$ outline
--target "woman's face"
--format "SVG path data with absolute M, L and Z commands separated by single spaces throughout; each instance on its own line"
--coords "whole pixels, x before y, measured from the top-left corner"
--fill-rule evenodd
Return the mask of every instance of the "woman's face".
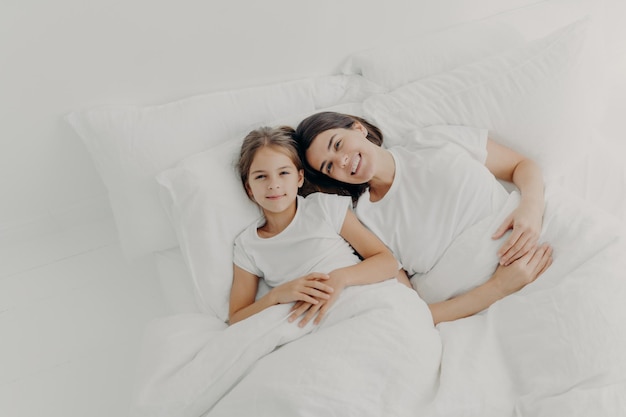
M 376 154 L 375 149 L 379 147 L 368 140 L 366 129 L 356 121 L 352 128 L 347 129 L 343 128 L 331 129 L 325 131 L 316 136 L 307 150 L 306 155 L 307 162 L 316 170 L 336 180 L 351 184 L 360 184 L 369 182 L 375 174 L 376 162 Z

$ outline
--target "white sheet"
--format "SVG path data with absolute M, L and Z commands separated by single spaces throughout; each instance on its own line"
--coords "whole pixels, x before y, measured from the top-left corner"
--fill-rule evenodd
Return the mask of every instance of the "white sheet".
M 416 293 L 393 280 L 373 285 L 347 288 L 322 324 L 301 329 L 286 320 L 290 305 L 275 306 L 228 328 L 211 317 L 200 315 L 181 315 L 155 322 L 148 331 L 144 347 L 133 416 L 198 416 L 208 412 L 207 416 L 294 416 L 303 415 L 354 416 L 410 415 L 411 411 L 424 407 L 432 400 L 437 384 L 441 347 L 438 332 L 433 328 L 429 310 Z
M 229 328 L 215 318 L 198 314 L 179 315 L 155 322 L 146 334 L 142 366 L 133 415 L 168 416 L 262 416 L 335 415 L 520 416 L 616 416 L 626 410 L 626 291 L 626 251 L 620 226 L 601 212 L 559 190 L 548 191 L 543 235 L 555 248 L 555 263 L 538 281 L 473 317 L 432 327 L 426 305 L 413 292 L 392 281 L 374 285 L 347 289 L 323 324 L 310 333 L 311 325 L 302 330 L 284 320 L 289 306 L 277 306 Z M 485 267 L 461 257 L 454 259 L 446 258 L 446 271 L 463 277 Z M 481 252 L 475 243 L 455 248 L 460 254 Z
M 556 188 L 547 190 L 543 238 L 554 246 L 554 265 L 534 283 L 495 304 L 480 315 L 433 327 L 427 307 L 417 295 L 394 281 L 347 289 L 325 322 L 311 333 L 285 321 L 288 306 L 276 306 L 230 328 L 215 318 L 198 314 L 179 315 L 155 322 L 146 334 L 142 364 L 133 415 L 150 416 L 370 416 L 574 416 L 620 416 L 626 409 L 626 266 L 623 226 L 605 213 Z M 466 256 L 444 256 L 442 269 L 457 277 L 485 274 L 487 258 L 478 257 L 494 244 L 488 239 L 470 240 L 461 236 L 453 245 L 455 253 Z
M 431 415 L 438 416 L 592 416 L 621 416 L 626 412 L 626 268 L 623 226 L 605 213 L 558 189 L 547 191 L 543 238 L 554 246 L 554 263 L 537 281 L 518 292 L 496 303 L 486 311 L 473 317 L 438 325 L 443 347 L 441 382 Z M 467 274 L 474 268 L 481 270 L 480 260 L 475 264 L 459 258 L 457 263 L 447 267 L 448 273 Z M 465 251 L 470 254 L 482 251 L 480 247 L 466 246 Z

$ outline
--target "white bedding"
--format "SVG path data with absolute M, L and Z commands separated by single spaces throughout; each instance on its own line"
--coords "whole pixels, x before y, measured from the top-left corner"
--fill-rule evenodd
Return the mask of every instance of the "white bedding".
M 542 238 L 554 246 L 554 263 L 537 281 L 518 292 L 496 303 L 480 315 L 438 325 L 443 347 L 441 381 L 431 415 L 442 416 L 509 416 L 621 416 L 626 412 L 626 311 L 623 301 L 626 296 L 626 249 L 622 225 L 601 211 L 558 189 L 548 189 Z M 467 258 L 448 259 L 447 271 L 460 276 L 468 275 L 472 268 L 481 271 L 481 256 L 468 260 L 482 249 L 466 245 Z M 484 245 L 489 245 L 487 234 Z
M 558 189 L 548 191 L 543 237 L 554 246 L 554 265 L 534 283 L 475 316 L 433 327 L 426 304 L 414 293 L 394 281 L 347 289 L 324 323 L 310 334 L 285 321 L 289 306 L 277 306 L 229 328 L 207 315 L 180 315 L 155 322 L 147 333 L 134 415 L 167 416 L 307 416 L 311 415 L 370 416 L 620 416 L 626 408 L 626 311 L 622 302 L 626 297 L 626 252 L 620 222 Z M 460 257 L 442 257 L 446 271 L 458 277 L 472 276 L 473 270 L 485 275 L 487 258 L 474 255 L 488 252 L 476 244 L 492 246 L 487 232 L 485 239 L 471 240 L 460 238 L 453 246 Z
M 151 254 L 156 260 L 164 296 L 173 315 L 154 321 L 145 332 L 132 403 L 132 416 L 377 416 L 476 417 L 529 416 L 569 417 L 626 416 L 626 250 L 624 226 L 626 219 L 626 147 L 621 126 L 622 105 L 599 118 L 605 103 L 599 92 L 616 90 L 605 73 L 587 65 L 622 59 L 598 40 L 624 43 L 602 18 L 608 3 L 589 0 L 510 0 L 444 3 L 421 1 L 362 8 L 364 20 L 344 20 L 360 30 L 327 31 L 330 50 L 316 48 L 295 66 L 246 78 L 239 71 L 220 81 L 212 71 L 184 88 L 199 93 L 167 104 L 141 106 L 109 105 L 74 112 L 66 117 L 87 147 L 108 191 L 122 248 L 128 258 Z M 539 280 L 472 317 L 433 326 L 425 300 L 441 300 L 484 282 L 495 267 L 497 243 L 488 237 L 517 196 L 499 213 L 461 234 L 430 273 L 411 279 L 423 297 L 394 281 L 347 289 L 321 326 L 302 330 L 285 320 L 289 306 L 275 306 L 230 328 L 226 326 L 232 267 L 232 242 L 241 223 L 248 224 L 258 213 L 241 188 L 229 154 L 248 131 L 260 125 L 296 124 L 310 113 L 329 109 L 363 116 L 383 129 L 387 147 L 404 136 L 394 132 L 437 124 L 461 124 L 489 129 L 491 137 L 541 162 L 549 185 L 542 239 L 554 246 L 554 264 Z M 266 66 L 270 53 L 251 68 L 280 69 L 281 60 Z M 398 30 L 375 33 L 374 23 L 384 14 L 385 26 Z M 112 93 L 106 88 L 89 103 L 108 103 Z M 276 45 L 271 31 L 259 34 L 258 44 Z M 588 201 L 581 201 L 551 186 L 558 183 Z M 584 32 L 566 25 L 589 20 Z M 285 80 L 256 87 L 254 80 Z M 326 73 L 331 67 L 344 69 L 344 75 Z M 160 179 L 172 174 L 169 191 Z M 615 101 L 623 102 L 623 83 Z M 300 74 L 312 74 L 312 78 L 293 80 Z M 332 59 L 347 56 L 344 66 Z M 153 65 L 137 59 L 140 68 Z M 590 200 L 607 211 L 590 207 Z
M 355 416 L 410 415 L 411 411 L 423 408 L 432 400 L 437 384 L 441 347 L 437 331 L 433 328 L 429 310 L 416 294 L 393 279 L 382 283 L 345 289 L 326 319 L 318 326 L 309 325 L 303 329 L 286 321 L 290 305 L 275 306 L 230 327 L 207 315 L 181 315 L 155 322 L 147 334 L 138 391 L 133 415 L 160 416 L 243 416 L 291 416 L 320 415 Z
M 194 250 L 192 255 L 161 259 L 161 274 L 179 275 L 176 269 L 186 263 L 189 287 L 176 293 L 172 305 L 180 314 L 155 321 L 146 331 L 132 409 L 133 416 L 357 416 L 498 417 L 507 416 L 592 417 L 626 416 L 626 230 L 626 174 L 621 153 L 589 133 L 594 131 L 588 112 L 571 113 L 582 104 L 598 107 L 596 101 L 573 99 L 571 93 L 584 84 L 564 84 L 563 80 L 576 80 L 578 36 L 556 46 L 534 33 L 544 17 L 563 17 L 563 22 L 546 25 L 546 33 L 588 15 L 567 16 L 576 4 L 590 1 L 547 1 L 522 12 L 519 28 L 537 42 L 515 49 L 511 44 L 504 55 L 412 80 L 395 79 L 410 69 L 421 75 L 423 60 L 409 60 L 416 68 L 389 66 L 377 50 L 368 52 L 355 71 L 360 74 L 381 74 L 398 89 L 369 96 L 360 104 L 364 115 L 388 131 L 399 121 L 420 128 L 434 123 L 425 116 L 437 116 L 436 122 L 485 127 L 513 148 L 546 160 L 548 184 L 542 239 L 554 247 L 554 263 L 537 281 L 474 316 L 434 327 L 426 304 L 461 293 L 489 278 L 495 268 L 498 243 L 489 237 L 502 219 L 518 202 L 514 192 L 501 212 L 463 232 L 429 273 L 411 279 L 421 296 L 393 281 L 347 289 L 320 327 L 300 329 L 285 320 L 290 306 L 275 306 L 229 328 L 222 321 L 229 285 L 216 270 L 220 260 L 230 272 L 224 225 L 237 219 L 228 203 L 217 209 L 211 196 L 218 195 L 222 203 L 238 202 L 229 197 L 235 186 L 203 171 L 177 188 L 178 204 L 189 210 L 189 203 L 202 201 L 201 189 L 219 182 L 226 190 L 209 193 L 208 206 L 197 205 L 212 221 L 203 223 L 196 215 L 175 226 L 189 233 L 177 233 L 180 247 Z M 217 154 L 210 164 L 201 163 L 227 175 L 227 158 Z M 441 59 L 458 54 L 428 43 Z M 570 121 L 579 115 L 586 129 L 573 129 Z M 449 92 L 451 76 L 464 88 Z M 195 301 L 183 302 L 184 295 L 195 291 Z M 448 93 L 435 99 L 422 92 Z M 561 184 L 587 202 L 554 185 Z M 166 281 L 176 289 L 179 280 Z M 591 200 L 606 210 L 590 205 Z

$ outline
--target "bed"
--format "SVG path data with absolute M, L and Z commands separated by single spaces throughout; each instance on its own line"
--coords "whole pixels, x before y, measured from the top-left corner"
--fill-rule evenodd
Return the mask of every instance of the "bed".
M 66 118 L 88 148 L 107 188 L 122 246 L 128 258 L 151 257 L 156 265 L 172 315 L 155 320 L 145 331 L 130 416 L 615 416 L 626 415 L 626 219 L 626 171 L 622 161 L 626 144 L 600 129 L 605 88 L 597 43 L 601 23 L 591 1 L 545 1 L 479 18 L 393 44 L 349 53 L 336 74 L 198 95 L 155 106 L 103 106 L 73 111 Z M 495 268 L 495 245 L 488 237 L 519 196 L 512 186 L 506 209 L 460 235 L 430 272 L 411 278 L 415 291 L 392 281 L 346 289 L 322 324 L 301 329 L 286 320 L 290 306 L 277 305 L 233 326 L 226 325 L 232 266 L 232 242 L 236 234 L 260 215 L 242 191 L 233 167 L 234 157 L 246 132 L 261 125 L 296 124 L 304 117 L 325 109 L 363 116 L 378 124 L 390 139 L 386 146 L 403 145 L 412 131 L 436 125 L 467 125 L 488 128 L 492 138 L 537 160 L 546 177 L 546 206 L 542 238 L 554 247 L 554 263 L 537 281 L 472 317 L 433 326 L 427 303 L 445 299 L 486 281 Z

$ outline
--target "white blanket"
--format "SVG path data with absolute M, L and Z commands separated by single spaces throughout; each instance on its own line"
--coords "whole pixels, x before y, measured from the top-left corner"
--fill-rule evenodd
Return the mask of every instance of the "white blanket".
M 625 416 L 626 411 L 626 250 L 622 226 L 608 215 L 557 189 L 547 189 L 542 240 L 552 243 L 554 250 L 554 263 L 538 280 L 516 293 L 492 305 L 487 311 L 473 317 L 438 325 L 443 347 L 440 387 L 432 408 L 423 415 L 440 416 Z M 462 234 L 442 260 L 445 264 L 433 268 L 433 274 L 439 274 L 438 267 L 458 278 L 482 273 L 484 281 L 495 243 L 489 239 L 493 230 L 487 224 L 477 225 L 483 234 L 483 239 L 469 239 Z M 439 288 L 431 282 L 425 289 L 432 297 L 455 288 Z M 472 287 L 475 281 L 467 285 L 458 283 L 457 287 Z M 427 275 L 418 278 L 428 282 L 432 278 Z M 469 230 L 469 234 L 480 234 L 475 230 Z M 502 210 L 510 212 L 510 204 Z
M 543 238 L 554 246 L 554 264 L 536 282 L 500 301 L 478 315 L 433 327 L 427 306 L 415 293 L 394 281 L 346 289 L 321 326 L 301 329 L 285 320 L 290 306 L 276 306 L 228 328 L 216 319 L 200 315 L 177 316 L 157 321 L 147 332 L 132 415 L 151 416 L 451 416 L 621 416 L 626 412 L 626 252 L 621 230 L 603 214 L 564 194 L 548 191 Z M 452 292 L 486 279 L 493 269 L 489 221 L 457 239 L 432 272 L 451 274 L 458 281 L 440 281 Z M 431 291 L 443 291 L 431 282 Z
M 415 292 L 393 280 L 377 284 L 346 288 L 320 326 L 307 325 L 304 329 L 286 321 L 290 305 L 275 306 L 230 327 L 207 316 L 197 315 L 176 316 L 155 322 L 146 334 L 136 396 L 132 415 L 159 416 L 263 416 L 306 416 L 310 415 L 339 416 L 407 416 L 431 402 L 436 390 L 441 352 L 439 334 L 433 327 L 429 310 Z

